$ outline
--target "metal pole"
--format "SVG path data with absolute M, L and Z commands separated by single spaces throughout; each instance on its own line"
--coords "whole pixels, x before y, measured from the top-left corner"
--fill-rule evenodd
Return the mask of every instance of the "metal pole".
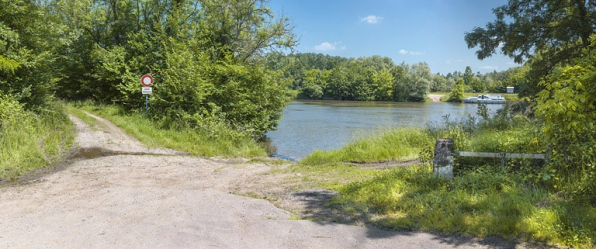
M 149 95 L 145 94 L 146 98 L 146 117 L 148 117 L 148 96 Z

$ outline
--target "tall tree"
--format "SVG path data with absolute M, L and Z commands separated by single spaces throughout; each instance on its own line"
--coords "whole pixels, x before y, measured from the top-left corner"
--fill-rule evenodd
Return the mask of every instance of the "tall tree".
M 569 60 L 579 56 L 582 49 L 588 47 L 590 43 L 590 36 L 596 32 L 596 2 L 591 0 L 510 0 L 507 4 L 493 9 L 496 20 L 487 24 L 485 28 L 476 27 L 472 31 L 465 34 L 465 39 L 469 48 L 479 47 L 476 53 L 479 59 L 490 58 L 499 48 L 502 53 L 511 57 L 519 64 L 528 59 L 532 61 L 532 70 L 528 75 L 532 88 L 525 94 L 534 95 L 539 89 L 538 82 L 551 72 L 558 63 L 573 62 Z M 535 56 L 539 51 L 541 56 Z
M 51 19 L 45 14 L 45 6 L 30 0 L 0 0 L 0 37 L 0 92 L 11 95 L 17 100 L 24 104 L 26 108 L 32 108 L 44 104 L 51 93 L 58 78 L 55 71 L 54 58 L 55 47 L 59 45 L 55 35 L 59 30 L 53 25 Z

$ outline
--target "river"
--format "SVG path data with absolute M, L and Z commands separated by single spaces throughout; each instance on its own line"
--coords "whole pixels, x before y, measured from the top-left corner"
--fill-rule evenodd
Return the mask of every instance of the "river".
M 317 101 L 302 100 L 291 102 L 284 110 L 284 115 L 280 122 L 276 131 L 270 131 L 266 135 L 270 141 L 268 148 L 270 154 L 284 158 L 298 160 L 317 150 L 326 150 L 339 148 L 358 137 L 364 134 L 391 127 L 410 126 L 423 127 L 430 122 L 439 122 L 443 120 L 443 116 L 450 114 L 450 120 L 459 119 L 470 114 L 475 115 L 477 108 L 476 104 L 447 103 L 439 102 L 416 103 L 412 102 L 405 103 L 401 102 L 367 102 L 345 101 Z M 493 113 L 503 105 L 487 105 L 490 113 Z

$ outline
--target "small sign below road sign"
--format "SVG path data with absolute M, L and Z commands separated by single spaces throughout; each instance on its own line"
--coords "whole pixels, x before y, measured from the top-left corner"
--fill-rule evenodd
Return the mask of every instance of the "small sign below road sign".
M 152 87 L 142 87 L 142 94 L 152 94 Z

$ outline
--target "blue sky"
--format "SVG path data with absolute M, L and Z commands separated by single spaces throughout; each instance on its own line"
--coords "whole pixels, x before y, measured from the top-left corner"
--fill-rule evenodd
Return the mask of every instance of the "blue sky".
M 310 52 L 349 57 L 359 57 L 377 55 L 391 57 L 395 63 L 405 62 L 409 64 L 420 62 L 428 63 L 433 73 L 439 72 L 443 74 L 455 71 L 464 71 L 466 66 L 470 66 L 474 72 L 486 73 L 494 70 L 501 71 L 518 65 L 513 63 L 513 60 L 501 54 L 496 54 L 482 61 L 478 60 L 475 54 L 476 49 L 468 49 L 463 36 L 475 27 L 483 27 L 495 19 L 491 9 L 506 4 L 507 0 L 271 0 L 269 7 L 278 15 L 282 13 L 289 18 L 295 27 L 294 32 L 300 39 L 300 43 L 297 47 L 298 52 Z

